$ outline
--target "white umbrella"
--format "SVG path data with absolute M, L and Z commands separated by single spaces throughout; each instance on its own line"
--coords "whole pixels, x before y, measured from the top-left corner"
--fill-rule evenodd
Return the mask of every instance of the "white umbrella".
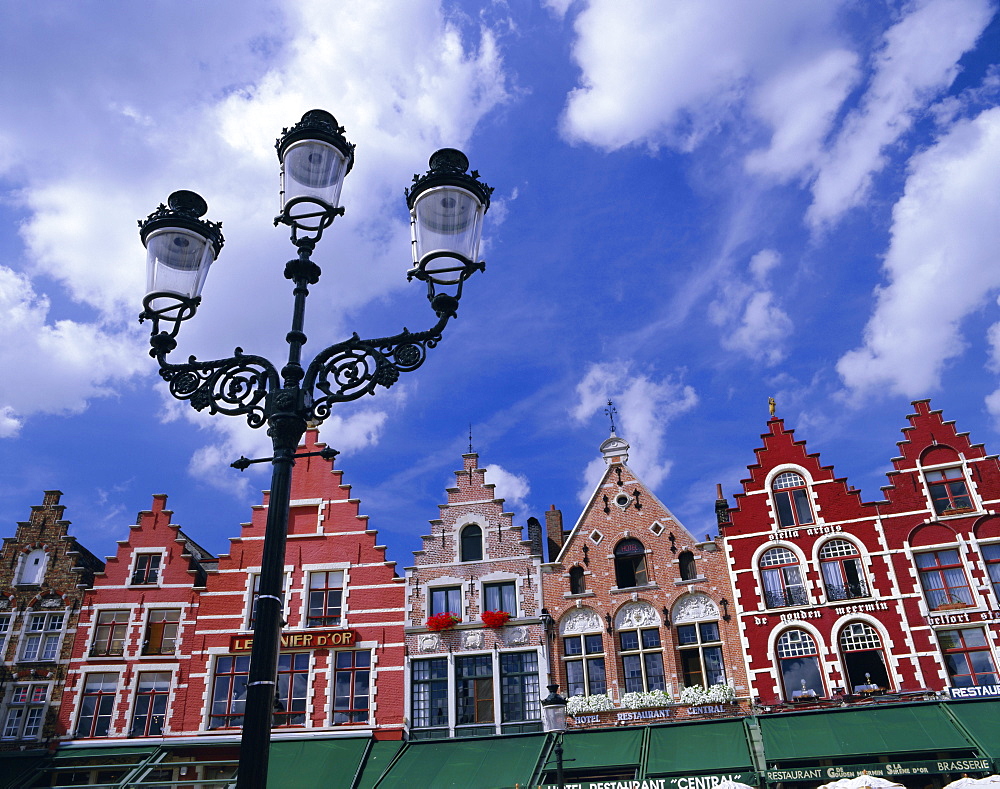
M 992 775 L 978 779 L 965 776 L 946 785 L 943 789 L 974 789 L 977 787 L 987 787 L 1000 785 L 1000 775 Z
M 729 780 L 727 779 L 714 786 L 713 789 L 756 789 L 756 788 L 740 782 Z
M 902 787 L 902 785 L 892 781 L 879 777 L 863 773 L 855 777 L 842 779 L 822 785 L 817 789 L 863 789 L 866 787 L 871 787 L 875 789 L 881 789 L 885 787 Z

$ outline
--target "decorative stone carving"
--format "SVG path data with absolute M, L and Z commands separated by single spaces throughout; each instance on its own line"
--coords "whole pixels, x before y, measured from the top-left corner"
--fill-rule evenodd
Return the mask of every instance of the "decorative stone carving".
M 675 624 L 688 622 L 720 619 L 718 607 L 707 595 L 696 593 L 681 598 L 675 605 L 673 611 L 673 620 Z
M 40 604 L 42 608 L 59 608 L 63 607 L 63 601 L 61 597 L 55 596 L 47 596 L 41 600 Z
M 529 633 L 529 629 L 524 626 L 515 626 L 508 628 L 506 635 L 506 640 L 508 644 L 517 645 L 527 644 Z
M 469 649 L 479 649 L 483 648 L 485 640 L 483 630 L 470 630 L 464 632 L 462 635 L 462 647 Z
M 588 632 L 600 631 L 602 627 L 601 617 L 594 610 L 587 608 L 578 608 L 564 615 L 560 623 L 560 634 L 565 635 L 581 634 Z
M 620 609 L 615 619 L 616 629 L 633 629 L 643 627 L 659 626 L 661 622 L 660 616 L 650 604 L 643 602 L 633 602 L 627 604 Z
M 10 606 L 10 600 L 6 598 L 0 598 L 0 610 L 7 610 Z
M 440 650 L 441 642 L 441 638 L 439 634 L 433 633 L 429 633 L 420 635 L 418 641 L 420 651 L 425 652 L 434 652 Z

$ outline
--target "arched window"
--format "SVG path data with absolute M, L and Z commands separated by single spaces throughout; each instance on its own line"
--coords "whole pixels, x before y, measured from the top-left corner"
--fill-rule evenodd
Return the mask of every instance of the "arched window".
M 870 596 L 863 572 L 860 554 L 856 546 L 845 540 L 835 539 L 826 543 L 819 552 L 820 564 L 828 602 Z
M 809 493 L 804 478 L 795 472 L 786 472 L 777 476 L 772 483 L 772 490 L 779 521 L 780 528 L 792 528 L 802 525 L 811 524 L 815 522 L 809 501 Z
M 849 688 L 855 693 L 859 692 L 890 689 L 891 685 L 879 634 L 871 625 L 861 622 L 856 622 L 847 625 L 841 632 L 839 640 L 843 663 Z
M 680 575 L 682 580 L 694 580 L 697 576 L 697 572 L 695 559 L 693 553 L 689 551 L 684 551 L 679 556 L 679 563 Z
M 793 629 L 785 632 L 779 637 L 776 647 L 785 699 L 824 697 L 825 692 L 819 665 L 818 651 L 815 641 L 805 630 Z
M 586 587 L 584 569 L 578 565 L 576 565 L 569 569 L 570 594 L 581 594 L 586 591 Z
M 476 524 L 470 524 L 461 529 L 460 544 L 460 561 L 464 562 L 475 561 L 479 561 L 483 559 L 483 551 L 482 530 L 480 526 Z
M 639 540 L 631 538 L 620 541 L 615 549 L 614 554 L 616 584 L 617 588 L 627 588 L 648 585 L 648 578 L 644 546 Z
M 20 568 L 18 579 L 16 583 L 22 585 L 40 585 L 44 577 L 47 556 L 44 548 L 35 548 L 27 554 L 24 558 Z
M 772 608 L 796 605 L 806 605 L 808 601 L 802 581 L 798 558 L 787 548 L 777 547 L 769 550 L 761 556 L 759 563 L 766 607 Z

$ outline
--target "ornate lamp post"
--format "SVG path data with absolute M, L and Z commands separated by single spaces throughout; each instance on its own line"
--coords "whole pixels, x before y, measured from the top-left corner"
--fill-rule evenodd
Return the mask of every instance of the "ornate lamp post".
M 147 291 L 139 321 L 151 320 L 150 355 L 155 358 L 172 395 L 210 413 L 244 416 L 251 427 L 267 426 L 273 445 L 272 476 L 244 716 L 238 778 L 239 788 L 265 787 L 282 613 L 283 574 L 291 475 L 296 449 L 308 423 L 322 423 L 335 403 L 351 401 L 395 383 L 401 373 L 420 368 L 428 349 L 437 345 L 449 320 L 455 317 L 464 281 L 486 265 L 477 259 L 483 221 L 493 189 L 481 181 L 461 151 L 443 148 L 431 156 L 429 172 L 415 178 L 405 195 L 411 218 L 413 265 L 406 275 L 427 283 L 427 295 L 438 321 L 427 331 L 364 340 L 355 336 L 321 350 L 304 369 L 300 352 L 307 338 L 303 330 L 308 286 L 317 284 L 322 269 L 310 258 L 325 229 L 345 210 L 338 203 L 343 180 L 354 164 L 354 148 L 331 113 L 312 109 L 275 142 L 281 169 L 281 212 L 274 222 L 289 226 L 298 257 L 285 263 L 285 277 L 294 283 L 294 301 L 287 360 L 280 370 L 266 359 L 236 349 L 230 358 L 174 364 L 167 361 L 182 323 L 195 315 L 208 270 L 224 245 L 220 224 L 203 219 L 208 204 L 192 191 L 175 192 L 140 224 L 140 236 L 147 251 Z M 243 458 L 233 465 L 244 469 L 251 461 Z
M 553 753 L 556 761 L 556 781 L 559 789 L 565 789 L 563 738 L 567 728 L 566 717 L 567 700 L 558 693 L 559 684 L 551 684 L 547 686 L 549 694 L 546 698 L 541 700 L 541 705 L 544 731 L 555 732 L 555 745 Z

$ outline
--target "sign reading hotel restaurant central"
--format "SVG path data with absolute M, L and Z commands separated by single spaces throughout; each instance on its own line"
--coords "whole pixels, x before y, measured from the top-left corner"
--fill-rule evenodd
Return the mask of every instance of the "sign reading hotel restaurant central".
M 298 632 L 290 632 L 282 634 L 280 642 L 281 649 L 313 649 L 354 646 L 357 639 L 356 631 L 349 629 L 341 630 L 321 630 Z M 232 636 L 230 643 L 230 652 L 243 652 L 252 650 L 253 636 Z

